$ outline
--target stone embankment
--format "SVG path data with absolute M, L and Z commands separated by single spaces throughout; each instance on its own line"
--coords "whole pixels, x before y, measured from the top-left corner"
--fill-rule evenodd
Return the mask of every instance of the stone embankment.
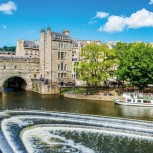
M 113 101 L 115 99 L 123 99 L 123 97 L 121 96 L 111 96 L 97 95 L 82 95 L 69 93 L 65 93 L 64 96 L 65 97 L 74 99 L 78 99 L 91 100 L 96 100 L 109 101 Z

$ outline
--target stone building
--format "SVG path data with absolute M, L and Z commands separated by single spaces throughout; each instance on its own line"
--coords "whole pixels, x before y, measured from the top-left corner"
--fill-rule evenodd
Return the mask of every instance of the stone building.
M 28 41 L 23 39 L 18 41 L 17 40 L 16 53 L 17 56 L 21 56 L 26 57 L 24 56 L 28 57 L 39 58 L 39 47 L 37 43 L 37 40 L 32 41 Z
M 72 61 L 71 56 L 72 58 L 72 42 L 69 31 L 67 30 L 63 31 L 62 33 L 52 32 L 50 28 L 48 28 L 47 31 L 43 30 L 41 30 L 40 43 L 40 77 L 46 79 L 48 79 L 53 84 L 58 84 L 62 85 L 65 83 L 72 82 Z
M 9 55 L 14 56 L 15 54 L 15 52 L 9 51 L 0 51 L 0 56 L 11 56 Z
M 8 53 L 4 54 L 0 54 L 0 92 L 4 85 L 4 84 L 8 79 L 13 78 L 15 81 L 15 86 L 26 90 L 33 91 L 43 94 L 51 94 L 59 92 L 59 86 L 67 85 L 70 83 L 75 82 L 77 77 L 74 65 L 80 61 L 80 56 L 81 48 L 88 44 L 93 43 L 102 43 L 99 41 L 95 41 L 75 40 L 77 39 L 72 40 L 70 34 L 69 30 L 65 30 L 62 32 L 54 32 L 49 28 L 46 30 L 42 29 L 40 33 L 40 40 L 39 47 L 36 40 L 32 41 L 28 41 L 24 39 L 17 41 L 16 51 L 16 55 Z

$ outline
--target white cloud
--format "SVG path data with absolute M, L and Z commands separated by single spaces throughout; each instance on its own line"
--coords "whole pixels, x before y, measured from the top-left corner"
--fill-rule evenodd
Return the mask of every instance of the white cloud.
M 153 4 L 153 0 L 150 0 L 149 4 L 152 5 Z
M 97 22 L 96 18 L 97 20 L 97 18 L 101 19 L 105 18 L 109 16 L 109 14 L 105 12 L 96 12 L 96 14 L 91 20 L 89 23 L 89 24 L 93 24 Z
M 105 18 L 109 16 L 109 14 L 105 12 L 97 12 L 95 18 L 101 18 L 99 19 Z
M 0 4 L 0 11 L 4 13 L 5 14 L 9 15 L 13 14 L 14 13 L 12 12 L 17 10 L 17 7 L 15 3 L 11 1 L 8 1 L 10 2 Z
M 104 25 L 99 28 L 99 31 L 103 31 L 112 33 L 115 32 L 120 32 L 126 29 L 131 28 L 133 29 L 145 27 L 153 27 L 153 12 L 149 12 L 149 11 L 145 9 L 141 9 L 143 10 L 140 10 L 135 13 L 131 14 L 131 16 L 130 17 L 114 16 L 114 15 L 109 17 L 107 22 Z
M 114 32 L 118 31 L 119 32 L 123 31 L 123 30 L 125 27 L 124 18 L 119 16 L 110 16 L 108 19 L 108 21 L 105 25 L 100 27 L 99 30 L 100 31 L 110 32 Z

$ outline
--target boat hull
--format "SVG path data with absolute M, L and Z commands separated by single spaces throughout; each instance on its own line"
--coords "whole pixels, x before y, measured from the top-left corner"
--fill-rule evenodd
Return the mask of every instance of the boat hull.
M 153 104 L 148 104 L 136 103 L 132 103 L 124 102 L 120 100 L 114 100 L 114 103 L 119 105 L 132 106 L 146 107 L 153 107 Z

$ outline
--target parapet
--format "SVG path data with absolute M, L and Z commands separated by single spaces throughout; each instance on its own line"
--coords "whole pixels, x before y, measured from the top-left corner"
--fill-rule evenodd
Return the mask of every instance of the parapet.
M 39 63 L 39 59 L 37 58 L 29 58 L 18 56 L 9 56 L 11 57 L 5 56 L 0 56 L 0 62 L 5 62 L 3 61 L 8 62 L 16 62 L 29 63 Z

